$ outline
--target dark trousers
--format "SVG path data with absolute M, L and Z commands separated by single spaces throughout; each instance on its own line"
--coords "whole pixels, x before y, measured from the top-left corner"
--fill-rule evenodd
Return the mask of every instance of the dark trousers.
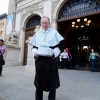
M 68 68 L 68 59 L 64 59 L 63 57 L 62 61 L 63 65 L 63 68 Z
M 35 100 L 43 100 L 43 90 L 37 89 L 36 88 Z M 49 91 L 48 100 L 55 100 L 56 94 L 56 90 L 51 90 Z
M 96 68 L 98 72 L 99 70 L 98 61 L 95 59 L 91 59 L 92 69 L 92 71 L 94 71 L 94 67 L 96 64 Z
M 0 76 L 2 73 L 2 59 L 3 59 L 1 55 L 0 56 Z

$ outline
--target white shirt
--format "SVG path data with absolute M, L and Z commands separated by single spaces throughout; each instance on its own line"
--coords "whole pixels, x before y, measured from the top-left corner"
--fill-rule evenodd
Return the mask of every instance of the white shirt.
M 61 41 L 65 39 L 56 31 L 56 30 L 52 28 L 48 28 L 48 30 L 46 31 L 41 28 L 38 32 L 37 31 L 35 35 L 34 35 L 29 43 L 34 46 L 39 47 L 41 47 L 45 42 L 47 46 L 49 47 L 52 46 L 50 47 L 58 45 L 60 42 Z M 60 53 L 60 49 L 58 48 L 54 48 L 54 54 L 56 58 Z M 35 49 L 34 47 L 32 50 L 33 53 L 36 53 L 37 51 L 36 47 Z
M 66 52 L 62 52 L 60 55 L 63 57 L 61 58 L 67 59 L 68 57 L 68 53 Z

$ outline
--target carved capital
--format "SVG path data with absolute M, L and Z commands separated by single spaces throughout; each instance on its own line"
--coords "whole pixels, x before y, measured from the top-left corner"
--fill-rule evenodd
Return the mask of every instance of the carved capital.
M 57 21 L 57 19 L 52 19 L 51 21 L 52 23 L 56 23 Z
M 21 9 L 18 9 L 14 12 L 19 13 L 21 12 Z

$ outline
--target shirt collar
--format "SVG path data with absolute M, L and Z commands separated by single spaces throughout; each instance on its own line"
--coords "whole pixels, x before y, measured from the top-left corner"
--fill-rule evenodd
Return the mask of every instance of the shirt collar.
M 45 31 L 45 30 L 41 28 L 40 30 L 44 33 L 48 33 L 50 30 L 50 28 L 47 28 L 49 29 Z

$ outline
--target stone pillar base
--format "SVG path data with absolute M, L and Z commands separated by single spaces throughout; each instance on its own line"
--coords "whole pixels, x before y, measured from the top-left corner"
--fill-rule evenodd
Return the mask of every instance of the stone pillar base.
M 25 69 L 26 72 L 34 74 L 35 72 L 35 66 L 31 65 L 27 65 L 26 64 Z

